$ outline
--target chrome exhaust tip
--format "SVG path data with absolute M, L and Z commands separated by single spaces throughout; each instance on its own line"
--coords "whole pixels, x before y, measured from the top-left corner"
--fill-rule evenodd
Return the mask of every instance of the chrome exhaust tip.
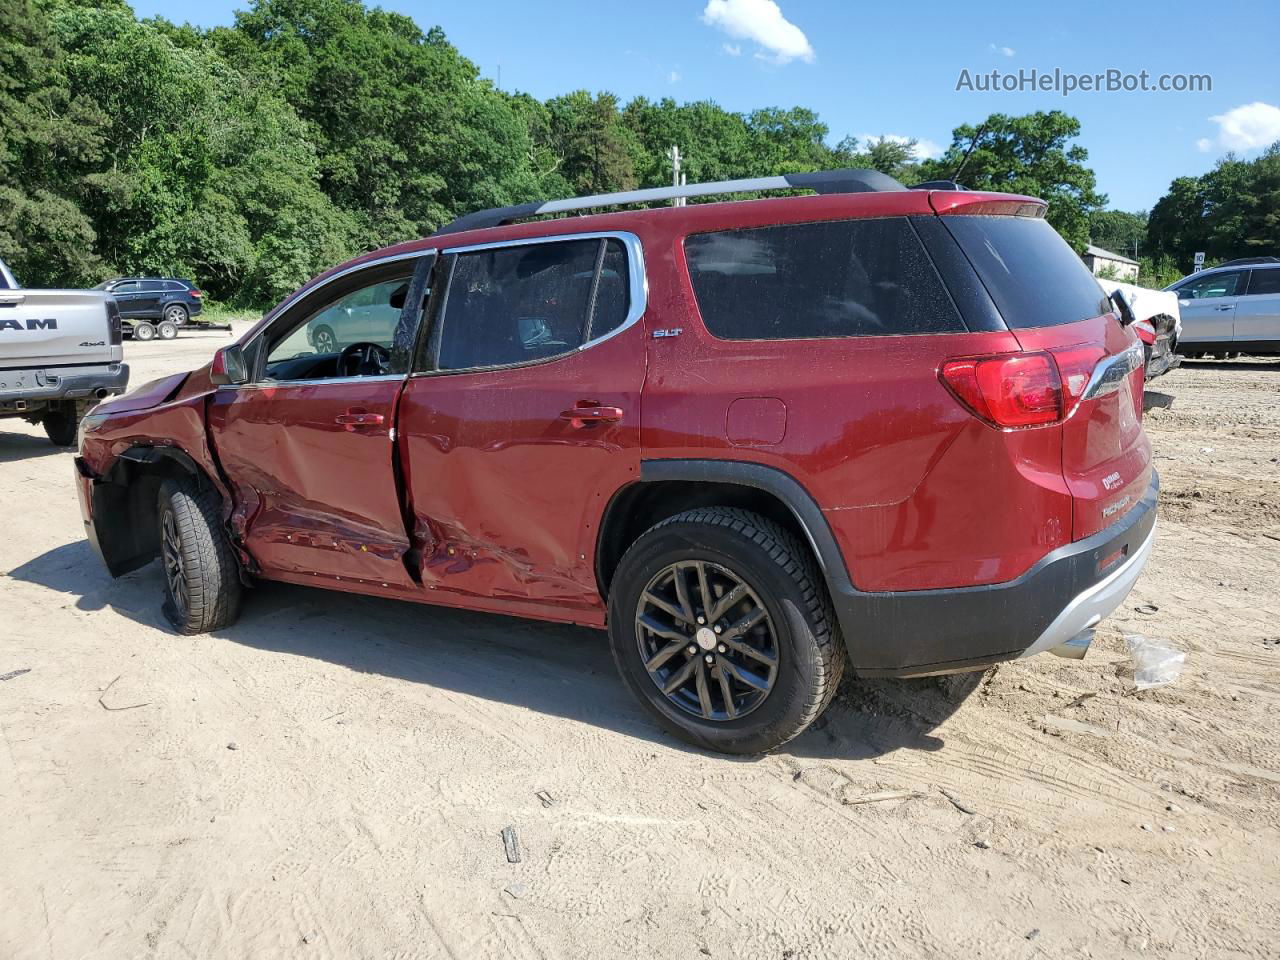
M 1090 646 L 1094 636 L 1093 628 L 1087 628 L 1060 645 L 1050 648 L 1049 652 L 1061 657 L 1078 660 L 1084 658 Z

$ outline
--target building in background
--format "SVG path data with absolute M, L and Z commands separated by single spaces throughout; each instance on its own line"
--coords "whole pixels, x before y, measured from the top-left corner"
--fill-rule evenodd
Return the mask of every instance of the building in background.
M 1119 280 L 1132 281 L 1137 279 L 1139 272 L 1139 265 L 1137 261 L 1102 248 L 1090 245 L 1086 249 L 1082 259 L 1095 276 L 1103 276 Z

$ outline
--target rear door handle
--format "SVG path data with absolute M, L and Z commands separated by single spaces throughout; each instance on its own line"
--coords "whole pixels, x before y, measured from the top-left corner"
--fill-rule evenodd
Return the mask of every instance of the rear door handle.
M 561 412 L 559 418 L 570 422 L 573 427 L 582 428 L 595 423 L 620 421 L 625 414 L 621 408 L 612 406 L 586 405 L 572 408 Z
M 1234 305 L 1228 305 L 1224 306 L 1219 306 L 1215 307 L 1215 310 L 1220 312 L 1227 311 L 1234 309 Z
M 349 431 L 353 431 L 362 426 L 380 426 L 384 424 L 385 418 L 383 414 L 379 413 L 355 412 L 349 412 L 337 416 L 334 421 Z

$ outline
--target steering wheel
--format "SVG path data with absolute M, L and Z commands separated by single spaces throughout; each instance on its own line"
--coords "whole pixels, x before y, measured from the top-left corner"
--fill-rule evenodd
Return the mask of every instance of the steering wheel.
M 341 377 L 362 376 L 375 376 L 388 374 L 391 354 L 388 349 L 379 344 L 371 342 L 357 342 L 344 347 L 338 358 L 336 368 L 337 375 Z

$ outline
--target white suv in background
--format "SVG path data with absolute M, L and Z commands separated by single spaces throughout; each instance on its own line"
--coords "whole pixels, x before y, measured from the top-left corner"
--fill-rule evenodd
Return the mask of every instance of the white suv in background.
M 1189 276 L 1166 288 L 1177 295 L 1183 327 L 1179 350 L 1182 354 L 1210 353 L 1222 355 L 1230 353 L 1280 354 L 1280 257 L 1259 257 L 1234 260 Z

